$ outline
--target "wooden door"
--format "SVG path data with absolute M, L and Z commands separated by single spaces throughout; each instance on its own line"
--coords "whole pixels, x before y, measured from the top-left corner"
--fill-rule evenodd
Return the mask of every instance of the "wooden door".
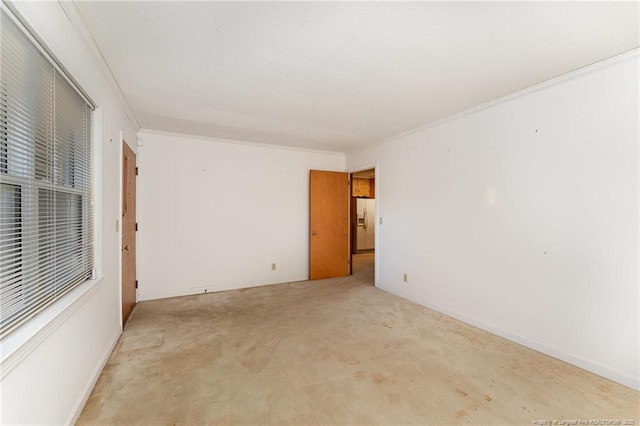
M 310 280 L 343 276 L 348 275 L 350 264 L 349 241 L 349 173 L 310 170 Z
M 136 155 L 125 142 L 123 148 L 123 189 L 122 218 L 122 309 L 123 327 L 129 317 L 136 303 Z

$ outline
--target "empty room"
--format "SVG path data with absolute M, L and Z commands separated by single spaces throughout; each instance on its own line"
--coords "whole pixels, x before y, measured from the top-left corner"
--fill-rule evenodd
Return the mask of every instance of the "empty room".
M 640 5 L 637 1 L 507 2 L 415 2 L 1 1 L 0 57 L 0 424 L 172 425 L 347 425 L 552 424 L 633 425 L 640 423 Z

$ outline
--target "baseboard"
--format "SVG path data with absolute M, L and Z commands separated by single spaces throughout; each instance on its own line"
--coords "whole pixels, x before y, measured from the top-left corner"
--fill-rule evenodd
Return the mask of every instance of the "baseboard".
M 303 281 L 308 279 L 308 277 L 295 277 L 295 276 L 288 279 L 280 279 L 274 282 L 268 281 L 266 282 L 258 280 L 236 283 L 192 287 L 184 288 L 178 290 L 146 292 L 142 290 L 139 295 L 139 302 L 152 300 L 156 300 L 168 298 L 198 295 L 209 293 L 214 293 L 226 291 L 243 289 L 281 284 L 291 282 Z
M 70 414 L 64 424 L 67 425 L 72 425 L 76 423 L 98 380 L 122 333 L 121 331 L 118 331 L 110 343 L 109 348 L 96 367 L 93 372 L 90 379 L 70 413 Z
M 412 300 L 387 288 L 379 287 L 383 290 L 405 299 L 410 300 L 439 313 L 443 314 L 479 328 L 544 354 L 560 360 L 628 387 L 635 390 L 640 390 L 640 378 L 629 376 L 600 365 L 563 352 L 526 337 L 509 332 L 460 313 L 426 302 Z

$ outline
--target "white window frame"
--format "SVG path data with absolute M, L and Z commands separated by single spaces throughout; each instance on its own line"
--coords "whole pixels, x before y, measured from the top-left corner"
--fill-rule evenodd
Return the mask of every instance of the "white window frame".
M 94 273 L 91 278 L 77 285 L 42 310 L 37 314 L 20 325 L 8 334 L 0 339 L 0 379 L 4 378 L 12 370 L 17 366 L 37 347 L 98 291 L 103 278 L 102 245 L 102 160 L 103 156 L 102 143 L 104 116 L 103 108 L 97 106 L 86 93 L 79 89 L 78 85 L 45 44 L 41 42 L 36 33 L 28 24 L 29 20 L 24 17 L 29 14 L 21 14 L 22 4 L 9 4 L 2 2 L 0 6 L 11 18 L 54 66 L 57 70 L 81 95 L 87 102 L 94 107 L 92 132 L 93 150 L 92 164 L 94 177 L 92 183 L 93 199 L 91 204 L 94 219 L 93 234 L 94 266 Z

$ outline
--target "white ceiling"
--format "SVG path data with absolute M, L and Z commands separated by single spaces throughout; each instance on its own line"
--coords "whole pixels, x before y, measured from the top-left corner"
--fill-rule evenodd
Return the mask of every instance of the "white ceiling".
M 494 2 L 347 2 L 108 2 L 88 1 L 75 4 L 94 38 L 142 128 L 345 152 L 354 150 L 422 126 L 499 97 L 633 49 L 639 46 L 638 2 Z

